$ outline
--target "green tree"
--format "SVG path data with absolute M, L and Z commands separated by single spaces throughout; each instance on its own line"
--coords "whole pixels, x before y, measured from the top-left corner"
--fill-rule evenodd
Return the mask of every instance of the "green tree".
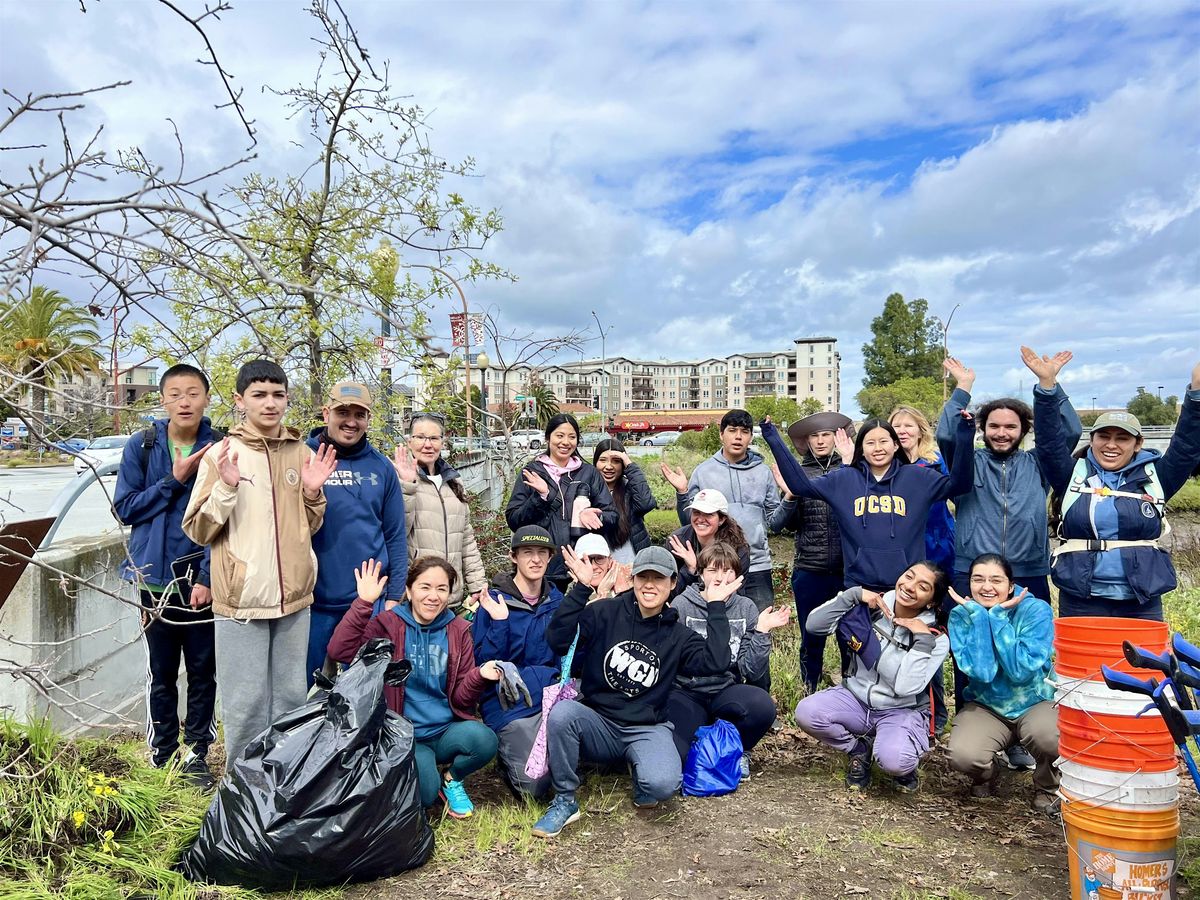
M 766 396 L 749 397 L 745 402 L 745 408 L 755 422 L 761 422 L 766 416 L 770 416 L 775 423 L 790 423 L 802 417 L 800 407 L 794 399 L 788 397 Z
M 101 359 L 95 348 L 100 340 L 94 317 L 57 292 L 41 286 L 34 286 L 28 297 L 0 302 L 0 334 L 0 364 L 26 379 L 31 387 L 33 416 L 40 420 L 45 416 L 47 389 L 60 378 L 99 371 Z M 17 396 L 7 398 L 12 402 L 18 402 Z
M 943 354 L 941 328 L 938 322 L 928 315 L 928 305 L 925 299 L 906 301 L 900 293 L 893 293 L 886 299 L 882 312 L 871 322 L 872 340 L 862 346 L 865 375 L 863 383 L 864 389 L 892 384 L 903 379 L 941 378 Z
M 1171 395 L 1162 400 L 1153 394 L 1148 393 L 1143 387 L 1139 387 L 1137 393 L 1126 405 L 1127 410 L 1138 418 L 1142 425 L 1161 426 L 1174 425 L 1179 418 L 1180 410 L 1177 396 Z
M 856 396 L 859 406 L 866 416 L 885 418 L 896 406 L 905 405 L 919 409 L 931 422 L 936 422 L 942 406 L 942 386 L 940 381 L 932 377 L 912 378 L 905 377 L 886 385 L 864 387 Z
M 293 382 L 291 421 L 315 418 L 329 383 L 349 376 L 378 387 L 373 336 L 382 317 L 388 320 L 398 356 L 408 360 L 426 353 L 429 306 L 436 299 L 452 300 L 461 309 L 458 282 L 510 276 L 478 254 L 503 225 L 499 212 L 472 207 L 454 187 L 473 175 L 474 161 L 446 162 L 431 151 L 425 111 L 398 99 L 387 79 L 386 66 L 377 71 L 336 3 L 314 0 L 309 10 L 318 24 L 319 63 L 313 80 L 289 89 L 265 88 L 291 109 L 293 121 L 306 124 L 298 139 L 309 160 L 299 171 L 281 175 L 253 174 L 228 189 L 218 206 L 239 212 L 238 239 L 219 242 L 175 279 L 177 329 L 139 332 L 138 340 L 164 359 L 194 358 L 210 372 L 233 372 L 248 356 L 266 356 L 282 364 Z M 394 264 L 385 266 L 379 256 L 383 238 L 389 240 Z M 217 394 L 228 396 L 230 384 L 214 379 Z

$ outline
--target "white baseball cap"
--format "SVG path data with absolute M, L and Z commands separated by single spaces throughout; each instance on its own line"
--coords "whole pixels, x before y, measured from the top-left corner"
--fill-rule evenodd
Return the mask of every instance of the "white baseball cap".
M 727 500 L 723 493 L 715 489 L 702 489 L 695 494 L 688 508 L 704 513 L 728 513 L 729 508 Z
M 607 542 L 601 535 L 594 533 L 589 533 L 580 537 L 575 544 L 574 551 L 577 557 L 607 557 L 612 554 Z

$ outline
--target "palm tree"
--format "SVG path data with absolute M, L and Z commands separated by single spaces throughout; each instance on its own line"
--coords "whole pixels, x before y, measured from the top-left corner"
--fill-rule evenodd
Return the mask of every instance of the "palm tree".
M 101 359 L 94 347 L 100 340 L 94 318 L 56 291 L 35 285 L 27 298 L 0 301 L 0 366 L 32 383 L 33 413 L 40 418 L 46 413 L 46 388 L 55 381 L 64 377 L 98 371 Z
M 523 394 L 528 398 L 536 400 L 537 420 L 538 427 L 544 429 L 552 417 L 558 414 L 559 410 L 558 400 L 553 390 L 543 382 L 532 379 Z

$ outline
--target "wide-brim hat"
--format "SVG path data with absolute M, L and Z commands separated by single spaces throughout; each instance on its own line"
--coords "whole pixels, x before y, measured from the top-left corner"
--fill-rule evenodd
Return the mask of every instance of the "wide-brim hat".
M 844 429 L 849 437 L 853 438 L 855 433 L 853 422 L 850 418 L 841 413 L 829 411 L 823 411 L 805 417 L 793 423 L 788 427 L 787 432 L 792 443 L 796 450 L 802 455 L 808 451 L 808 438 L 813 434 L 825 431 L 835 432 L 839 429 Z

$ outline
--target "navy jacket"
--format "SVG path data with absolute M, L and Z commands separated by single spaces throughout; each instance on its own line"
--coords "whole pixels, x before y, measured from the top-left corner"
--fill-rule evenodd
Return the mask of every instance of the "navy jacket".
M 635 553 L 649 546 L 651 542 L 649 534 L 644 522 L 645 515 L 657 507 L 651 488 L 645 476 L 635 462 L 623 474 L 625 497 L 630 528 L 630 542 Z
M 973 449 L 974 464 L 973 478 L 961 494 L 955 496 L 955 571 L 965 574 L 976 557 L 987 552 L 998 553 L 1009 561 L 1017 579 L 1044 576 L 1049 573 L 1049 540 L 1047 510 L 1047 497 L 1050 487 L 1047 477 L 1047 449 L 1042 430 L 1049 426 L 1035 423 L 1036 446 L 1032 452 L 1019 449 L 1005 456 L 998 456 L 985 446 Z M 1082 426 L 1060 385 L 1048 394 L 1039 387 L 1034 388 L 1035 405 L 1042 403 L 1043 414 L 1053 409 L 1057 433 L 1073 448 L 1081 434 Z M 971 395 L 961 389 L 955 389 L 944 407 L 937 426 L 937 437 L 944 460 L 951 466 L 955 451 L 955 420 L 971 401 Z
M 196 582 L 209 587 L 209 551 L 186 536 L 181 525 L 195 479 L 182 483 L 172 477 L 173 462 L 168 447 L 167 433 L 168 419 L 153 422 L 156 438 L 143 463 L 145 450 L 140 432 L 131 436 L 124 449 L 119 469 L 113 504 L 122 522 L 132 528 L 129 540 L 129 558 L 122 563 L 122 579 L 137 582 L 139 571 L 146 584 L 167 585 L 174 579 L 171 566 L 176 559 L 204 550 L 205 554 Z M 196 454 L 217 438 L 208 418 L 203 417 L 191 453 Z
M 826 501 L 838 522 L 845 566 L 844 584 L 890 591 L 901 574 L 910 566 L 926 558 L 925 533 L 929 509 L 936 502 L 947 498 L 971 483 L 973 458 L 971 452 L 975 428 L 973 419 L 960 417 L 955 442 L 960 451 L 948 476 L 932 468 L 894 461 L 882 479 L 873 478 L 865 461 L 856 466 L 843 466 L 819 478 L 810 478 L 784 444 L 773 424 L 763 424 L 763 432 L 789 489 L 798 496 L 815 497 Z
M 1119 474 L 1119 490 L 1138 493 L 1149 480 L 1147 465 L 1152 462 L 1164 499 L 1169 499 L 1181 488 L 1200 461 L 1200 389 L 1187 391 L 1171 443 L 1165 453 L 1142 449 Z M 1093 503 L 1114 503 L 1117 513 L 1117 540 L 1158 539 L 1162 530 L 1162 510 L 1149 502 L 1130 497 L 1106 497 L 1098 499 L 1096 494 L 1082 493 L 1064 514 L 1060 535 L 1066 539 L 1097 539 Z M 1177 577 L 1168 551 L 1145 546 L 1108 551 L 1119 555 L 1129 587 L 1140 605 L 1152 602 L 1177 586 Z M 1071 488 L 1076 462 L 1059 422 L 1056 408 L 1048 394 L 1035 394 L 1035 425 L 1039 446 L 1048 458 L 1047 475 L 1054 490 L 1061 495 Z M 1059 554 L 1052 570 L 1053 581 L 1061 589 L 1077 596 L 1090 597 L 1095 567 L 1107 553 L 1084 551 Z M 1092 484 L 1100 470 L 1089 450 L 1084 460 L 1084 484 Z
M 550 488 L 546 500 L 528 487 L 519 472 L 505 512 L 506 521 L 512 532 L 525 525 L 536 525 L 548 530 L 556 548 L 570 544 L 570 518 L 574 500 L 580 492 L 580 485 L 585 483 L 592 507 L 600 507 L 603 536 L 611 543 L 617 517 L 611 494 L 598 470 L 586 462 L 572 472 L 565 473 L 557 484 L 540 461 L 534 460 L 522 467 L 539 475 Z M 568 579 L 569 574 L 557 549 L 546 572 L 548 577 L 556 581 Z
M 490 660 L 502 660 L 514 663 L 530 692 L 534 705 L 526 708 L 521 701 L 504 711 L 496 691 L 485 691 L 480 705 L 484 723 L 497 732 L 512 721 L 541 713 L 542 689 L 558 681 L 562 654 L 552 651 L 546 639 L 546 629 L 564 597 L 550 580 L 544 578 L 540 600 L 534 607 L 527 603 L 516 586 L 511 573 L 505 573 L 494 579 L 488 594 L 507 605 L 509 613 L 506 619 L 496 620 L 481 606 L 476 609 L 472 629 L 476 663 L 481 665 Z
M 334 444 L 337 454 L 337 467 L 323 485 L 327 504 L 323 526 L 312 538 L 312 547 L 318 561 L 317 581 L 314 590 L 314 608 L 332 612 L 348 610 L 358 594 L 353 570 L 371 557 L 382 563 L 382 573 L 388 576 L 385 599 L 400 599 L 404 594 L 408 563 L 405 511 L 401 487 L 392 462 L 365 440 L 350 450 Z M 324 427 L 313 430 L 306 442 L 315 451 L 326 433 Z

